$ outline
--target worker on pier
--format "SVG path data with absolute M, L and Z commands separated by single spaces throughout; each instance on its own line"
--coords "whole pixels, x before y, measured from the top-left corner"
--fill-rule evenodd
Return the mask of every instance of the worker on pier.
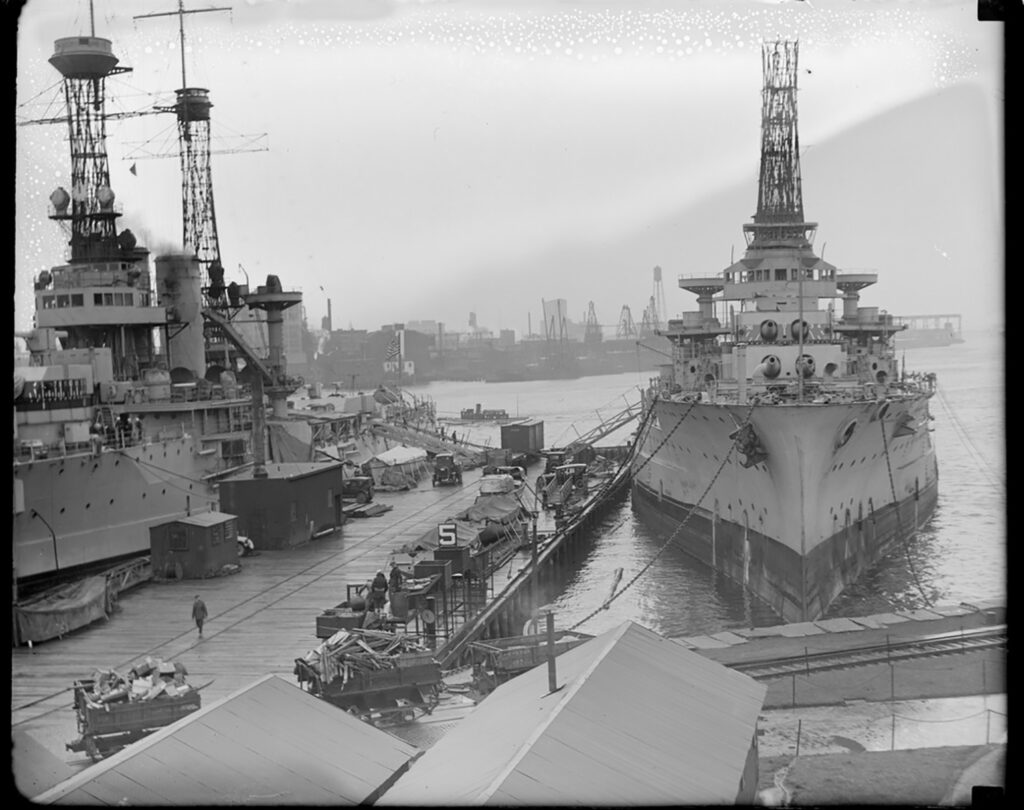
M 379 570 L 371 584 L 370 590 L 369 609 L 376 611 L 381 611 L 387 600 L 388 582 L 383 570 Z
M 397 592 L 403 590 L 403 573 L 396 563 L 392 562 L 389 577 L 389 587 L 392 595 Z

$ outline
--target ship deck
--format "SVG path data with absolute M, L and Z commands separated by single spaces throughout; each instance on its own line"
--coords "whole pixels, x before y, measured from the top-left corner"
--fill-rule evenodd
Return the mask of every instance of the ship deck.
M 479 470 L 466 472 L 463 487 L 432 487 L 426 477 L 414 491 L 376 494 L 374 501 L 394 507 L 379 517 L 349 520 L 340 532 L 291 549 L 262 551 L 258 556 L 240 559 L 241 573 L 214 579 L 152 582 L 121 594 L 118 610 L 108 619 L 46 643 L 12 649 L 12 729 L 27 733 L 61 761 L 76 769 L 91 764 L 86 755 L 66 751 L 64 744 L 78 738 L 70 688 L 74 680 L 89 677 L 96 667 L 124 672 L 147 656 L 185 664 L 193 687 L 212 682 L 202 690 L 203 705 L 210 705 L 271 672 L 295 683 L 294 660 L 321 642 L 315 635 L 316 616 L 346 599 L 346 585 L 368 582 L 379 569 L 385 569 L 393 552 L 398 563 L 409 559 L 397 549 L 473 502 L 478 492 Z M 201 640 L 191 619 L 191 604 L 198 593 L 210 611 Z M 530 558 L 522 551 L 493 576 L 496 589 Z M 547 528 L 544 516 L 539 528 Z

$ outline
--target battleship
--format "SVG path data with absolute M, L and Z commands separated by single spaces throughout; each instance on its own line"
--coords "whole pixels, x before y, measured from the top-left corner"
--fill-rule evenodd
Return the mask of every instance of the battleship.
M 218 508 L 218 483 L 228 476 L 263 465 L 266 460 L 345 461 L 348 475 L 386 443 L 373 428 L 385 411 L 371 396 L 346 398 L 334 414 L 289 410 L 287 399 L 303 382 L 287 373 L 283 334 L 283 312 L 301 303 L 301 293 L 284 290 L 275 275 L 256 288 L 225 281 L 217 236 L 210 165 L 210 101 L 207 89 L 184 86 L 176 92 L 176 104 L 161 110 L 177 117 L 183 185 L 183 250 L 153 257 L 118 220 L 123 212 L 111 185 L 106 139 L 106 78 L 132 69 L 121 65 L 110 40 L 96 35 L 93 21 L 90 35 L 57 39 L 49 63 L 61 73 L 70 143 L 70 191 L 60 186 L 50 195 L 48 214 L 69 237 L 67 262 L 35 274 L 33 329 L 14 333 L 13 563 L 16 598 L 150 552 L 150 527 L 181 517 Z M 254 327 L 263 338 L 264 352 L 251 347 Z
M 911 537 L 930 518 L 936 504 L 938 467 L 929 427 L 929 400 L 935 389 L 935 376 L 901 370 L 891 337 L 903 327 L 879 307 L 859 307 L 860 291 L 877 282 L 877 273 L 844 273 L 815 254 L 813 244 L 817 223 L 804 221 L 796 106 L 798 43 L 778 40 L 762 44 L 763 88 L 762 129 L 758 203 L 753 222 L 743 225 L 746 247 L 743 257 L 716 275 L 679 278 L 679 287 L 697 295 L 698 310 L 669 321 L 664 333 L 672 343 L 672 358 L 645 394 L 646 416 L 633 463 L 633 505 L 642 519 L 669 532 L 690 553 L 744 586 L 788 621 L 812 620 L 824 614 L 833 600 L 884 555 Z

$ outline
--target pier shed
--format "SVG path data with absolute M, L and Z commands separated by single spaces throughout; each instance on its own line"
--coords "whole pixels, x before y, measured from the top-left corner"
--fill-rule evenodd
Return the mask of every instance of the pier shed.
M 217 511 L 210 511 L 181 518 L 150 528 L 150 551 L 153 576 L 158 579 L 199 579 L 218 575 L 227 565 L 237 565 L 237 547 L 238 529 L 236 516 Z
M 312 806 L 327 805 L 372 804 L 420 753 L 417 748 L 348 714 L 274 675 L 268 675 L 233 694 L 166 727 L 33 798 L 35 802 L 46 804 L 142 806 L 167 805 L 194 806 L 256 804 Z
M 342 504 L 343 463 L 284 462 L 266 464 L 267 477 L 255 477 L 252 469 L 239 472 L 222 480 L 219 486 L 221 508 L 238 516 L 238 531 L 251 539 L 258 550 L 279 549 L 294 546 L 339 529 L 345 520 Z
M 503 425 L 501 429 L 501 448 L 533 457 L 539 457 L 541 451 L 544 447 L 544 421 L 532 418 L 529 418 Z
M 715 663 L 633 622 L 627 622 L 556 657 L 554 692 L 550 689 L 548 665 L 543 664 L 503 684 L 431 748 L 377 802 L 386 805 L 438 804 L 551 805 L 670 805 L 753 804 L 758 782 L 757 720 L 767 688 L 747 676 Z

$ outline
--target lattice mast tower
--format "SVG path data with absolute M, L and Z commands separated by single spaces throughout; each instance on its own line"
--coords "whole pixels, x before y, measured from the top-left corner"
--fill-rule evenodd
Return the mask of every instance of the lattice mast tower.
M 70 200 L 66 191 L 59 189 L 50 196 L 55 209 L 51 219 L 70 221 L 70 264 L 118 259 L 122 252 L 116 233 L 116 219 L 119 215 L 114 206 L 115 195 L 110 187 L 110 175 L 106 144 L 106 110 L 105 81 L 107 76 L 128 72 L 132 68 L 117 66 L 119 59 L 113 54 L 111 40 L 96 37 L 93 10 L 90 2 L 90 36 L 67 37 L 56 41 L 54 53 L 48 61 L 63 75 L 63 86 L 68 116 L 72 178 Z
M 797 109 L 798 42 L 794 41 L 776 41 L 762 44 L 763 75 L 762 134 L 757 211 L 751 223 L 744 224 L 743 229 L 748 248 L 810 248 L 818 224 L 804 221 L 801 185 Z
M 179 0 L 177 10 L 135 16 L 136 19 L 171 16 L 178 16 L 182 85 L 176 92 L 177 101 L 170 110 L 176 114 L 182 179 L 182 240 L 184 250 L 195 254 L 200 264 L 203 293 L 210 306 L 227 306 L 226 291 L 217 230 L 213 190 L 210 143 L 210 110 L 212 106 L 207 88 L 189 87 L 186 74 L 184 15 L 208 12 L 229 11 L 229 7 L 185 9 L 183 0 Z

